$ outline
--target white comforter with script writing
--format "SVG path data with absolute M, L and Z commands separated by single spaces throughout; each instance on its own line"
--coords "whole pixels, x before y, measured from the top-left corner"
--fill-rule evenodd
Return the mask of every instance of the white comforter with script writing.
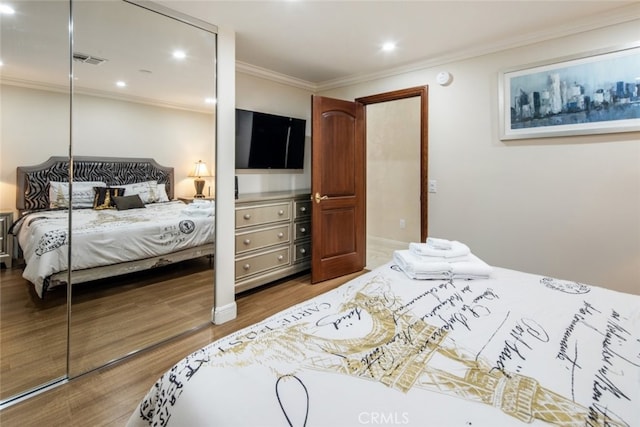
M 214 218 L 209 216 L 194 216 L 185 211 L 186 205 L 178 201 L 149 204 L 144 208 L 119 211 L 110 209 L 101 210 L 87 209 L 75 209 L 72 215 L 72 238 L 73 270 L 78 270 L 164 255 L 172 252 L 213 242 L 214 238 Z M 39 296 L 42 298 L 45 280 L 51 275 L 68 269 L 69 227 L 68 210 L 34 212 L 21 219 L 14 230 L 24 254 L 26 266 L 23 272 L 23 277 L 33 283 Z
M 131 416 L 128 426 L 341 426 L 390 425 L 459 427 L 538 425 L 583 426 L 640 426 L 640 296 L 620 293 L 594 286 L 498 268 L 488 280 L 411 280 L 391 262 L 340 287 L 219 340 L 184 358 L 156 382 Z

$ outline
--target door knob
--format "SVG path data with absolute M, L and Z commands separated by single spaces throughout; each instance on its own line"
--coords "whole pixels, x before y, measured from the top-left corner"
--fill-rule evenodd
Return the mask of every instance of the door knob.
M 317 192 L 316 191 L 314 198 L 316 203 L 319 204 L 321 200 L 325 200 L 329 198 L 328 197 L 327 195 L 319 196 L 321 195 Z

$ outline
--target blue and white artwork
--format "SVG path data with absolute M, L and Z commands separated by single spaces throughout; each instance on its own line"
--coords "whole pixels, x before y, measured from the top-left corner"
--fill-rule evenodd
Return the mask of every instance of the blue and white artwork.
M 529 136 L 544 136 L 547 131 L 569 130 L 573 133 L 590 133 L 590 130 L 606 129 L 625 130 L 622 126 L 630 124 L 637 125 L 640 118 L 640 53 L 638 49 L 629 49 L 603 55 L 584 58 L 509 73 L 505 75 L 505 103 L 508 108 L 503 111 L 507 133 L 512 130 L 516 136 L 520 130 L 525 130 Z

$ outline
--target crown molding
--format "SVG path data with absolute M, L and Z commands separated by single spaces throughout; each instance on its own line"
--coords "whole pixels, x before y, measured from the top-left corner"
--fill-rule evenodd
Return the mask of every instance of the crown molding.
M 510 37 L 506 40 L 501 41 L 478 48 L 472 48 L 456 52 L 450 55 L 443 55 L 397 67 L 370 73 L 357 74 L 316 83 L 307 81 L 242 62 L 236 61 L 236 70 L 241 72 L 313 92 L 314 93 L 362 83 L 369 81 L 397 76 L 458 61 L 465 60 L 510 49 L 521 47 L 554 39 L 578 34 L 640 19 L 640 2 L 614 9 L 608 13 L 595 16 L 568 24 L 565 26 L 526 35 Z
M 284 84 L 313 92 L 317 92 L 317 84 L 280 73 L 264 68 L 260 67 L 240 61 L 236 61 L 236 71 L 246 74 Z
M 481 48 L 473 48 L 456 52 L 451 55 L 440 56 L 394 68 L 371 73 L 350 76 L 322 82 L 316 85 L 318 92 L 390 77 L 417 71 L 450 63 L 469 59 L 550 40 L 582 33 L 640 19 L 640 3 L 636 3 L 629 6 L 625 6 L 614 10 L 606 14 L 595 16 L 574 23 L 565 27 L 542 31 L 532 34 L 511 37 L 506 40 L 487 45 Z
M 176 109 L 181 110 L 207 114 L 215 114 L 215 108 L 210 108 L 169 102 L 150 98 L 128 95 L 118 94 L 111 92 L 79 87 L 73 87 L 73 94 L 85 95 L 128 102 L 132 102 L 156 107 Z M 0 84 L 38 90 L 71 95 L 72 92 L 69 86 L 52 83 L 40 82 L 7 77 L 0 79 Z

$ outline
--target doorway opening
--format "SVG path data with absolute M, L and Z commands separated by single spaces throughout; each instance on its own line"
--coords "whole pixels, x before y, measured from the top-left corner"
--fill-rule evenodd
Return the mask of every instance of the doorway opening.
M 367 184 L 366 197 L 367 215 L 366 234 L 366 268 L 371 269 L 388 262 L 396 249 L 406 249 L 410 241 L 425 241 L 428 233 L 428 86 L 400 90 L 356 99 L 356 101 L 365 105 L 366 127 L 366 180 Z

